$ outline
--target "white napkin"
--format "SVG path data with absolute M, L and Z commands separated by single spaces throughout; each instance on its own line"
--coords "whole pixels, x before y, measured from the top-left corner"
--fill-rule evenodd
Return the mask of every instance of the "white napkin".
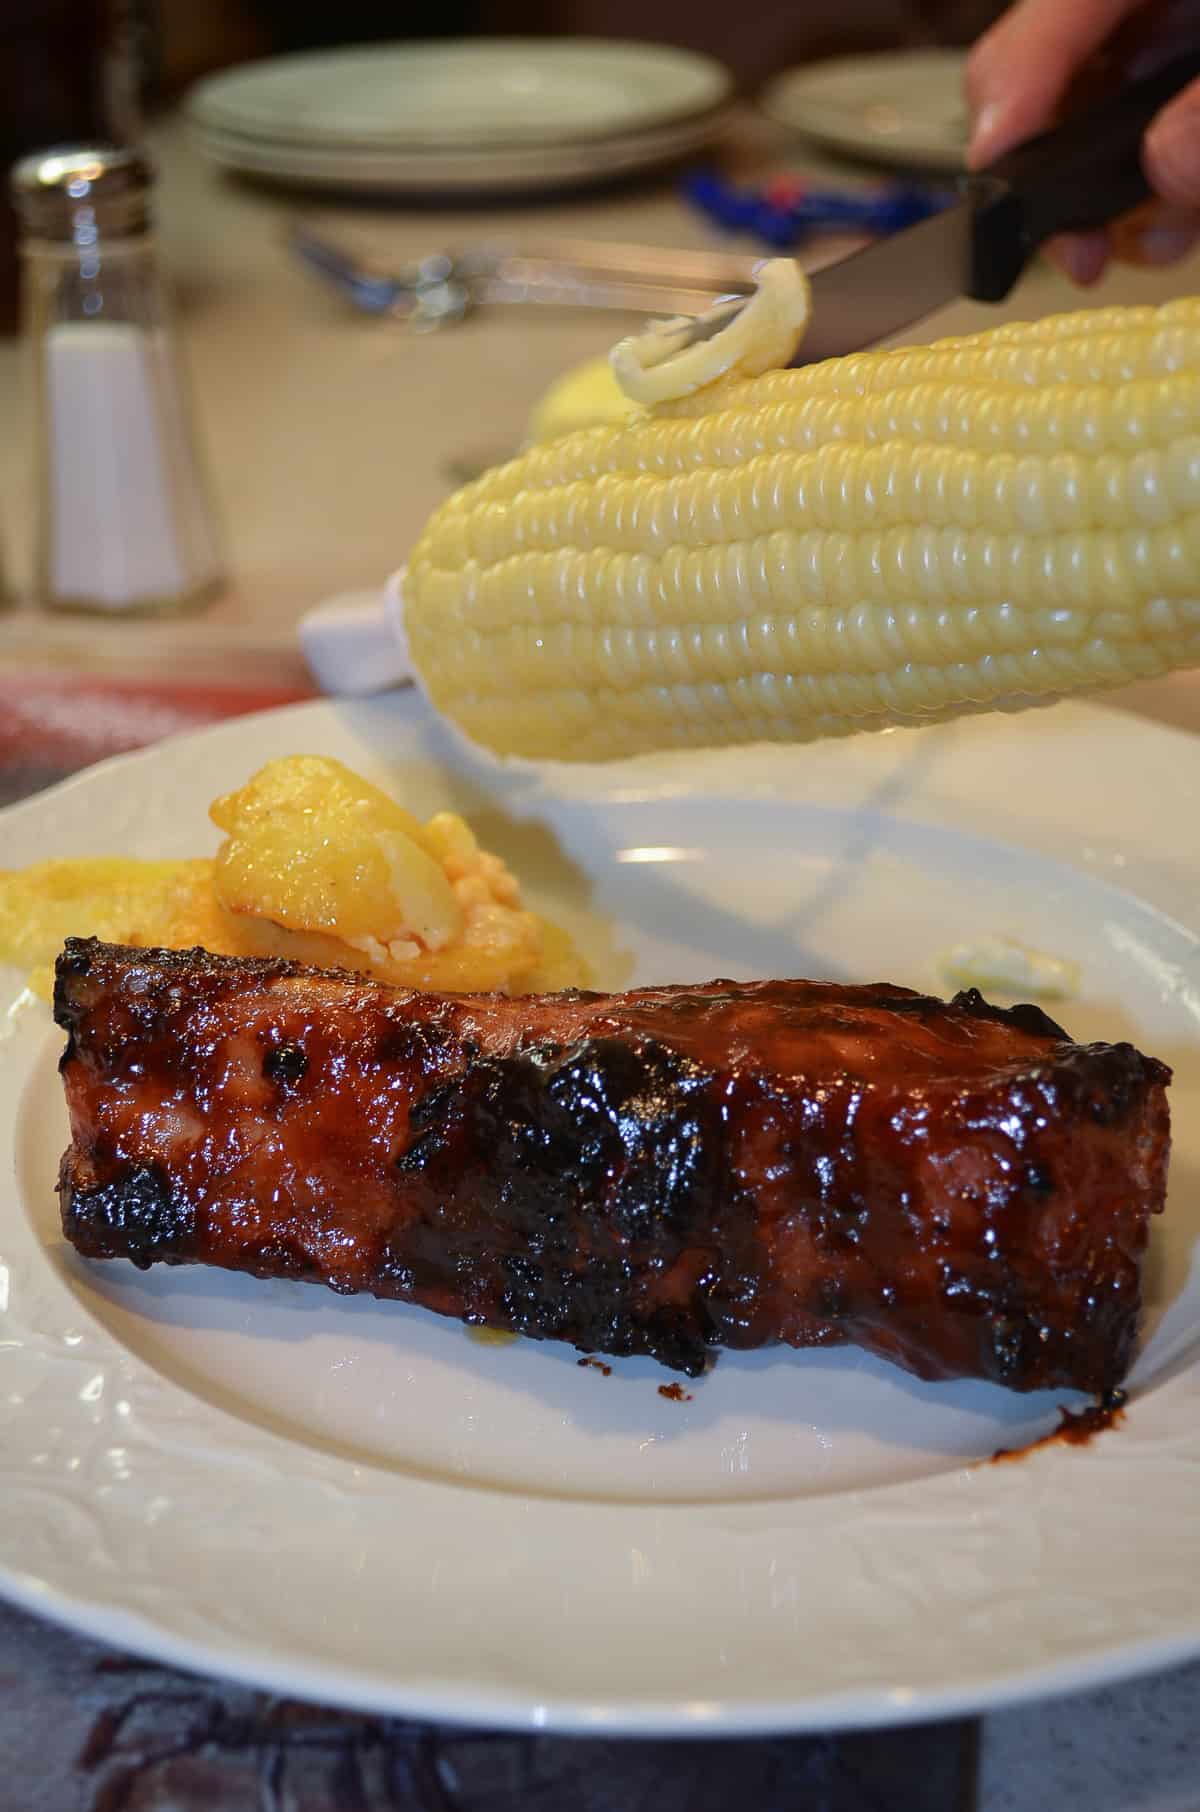
M 301 650 L 315 680 L 324 692 L 337 695 L 366 695 L 381 692 L 412 681 L 415 676 L 404 635 L 402 589 L 403 569 L 392 576 L 383 589 L 338 594 L 305 613 L 297 626 Z

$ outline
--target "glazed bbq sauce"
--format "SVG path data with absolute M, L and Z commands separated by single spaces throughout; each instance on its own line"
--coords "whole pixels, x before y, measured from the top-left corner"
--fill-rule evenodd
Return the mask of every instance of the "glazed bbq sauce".
M 999 1448 L 991 1457 L 990 1463 L 1020 1459 L 1037 1450 L 1052 1445 L 1066 1444 L 1080 1446 L 1088 1444 L 1098 1434 L 1120 1425 L 1124 1418 L 1127 1395 L 1124 1390 L 1114 1389 L 1105 1393 L 1098 1402 L 1079 1411 L 1072 1411 L 1064 1407 L 1059 1408 L 1060 1424 L 1056 1430 L 1022 1447 L 1014 1449 Z

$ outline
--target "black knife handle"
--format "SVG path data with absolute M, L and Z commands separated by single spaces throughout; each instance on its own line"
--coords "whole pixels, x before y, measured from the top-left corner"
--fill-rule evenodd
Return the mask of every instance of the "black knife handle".
M 1144 201 L 1151 192 L 1140 161 L 1144 134 L 1156 115 L 1179 91 L 1200 76 L 1200 52 L 1189 52 L 1130 84 L 1099 104 L 1015 148 L 979 175 L 967 179 L 975 210 L 969 295 L 976 300 L 995 302 L 1007 296 L 1040 244 L 1055 233 L 1099 229 Z

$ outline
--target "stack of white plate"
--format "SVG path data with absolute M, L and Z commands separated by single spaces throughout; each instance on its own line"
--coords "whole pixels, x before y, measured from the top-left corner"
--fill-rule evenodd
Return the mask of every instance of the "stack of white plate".
M 727 70 L 710 58 L 666 46 L 603 40 L 478 39 L 364 46 L 286 56 L 255 63 L 206 79 L 188 97 L 188 112 L 203 149 L 222 166 L 245 173 L 327 189 L 436 192 L 543 189 L 613 178 L 689 156 L 710 142 L 723 124 L 733 88 Z

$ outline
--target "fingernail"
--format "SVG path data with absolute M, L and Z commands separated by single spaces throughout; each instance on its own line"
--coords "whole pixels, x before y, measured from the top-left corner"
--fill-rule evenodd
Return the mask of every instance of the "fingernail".
M 1042 247 L 1047 256 L 1077 285 L 1089 287 L 1098 281 L 1108 262 L 1107 240 L 1103 234 L 1057 236 Z
M 1096 251 L 1089 248 L 1078 252 L 1071 261 L 1068 274 L 1077 285 L 1089 288 L 1096 285 L 1104 274 L 1108 261 L 1106 251 Z
M 994 141 L 998 139 L 1004 111 L 1003 104 L 995 100 L 984 105 L 974 121 L 969 144 L 969 152 L 972 160 L 984 160 L 990 155 Z
M 1200 200 L 1200 161 L 1196 139 L 1196 122 L 1192 111 L 1179 117 L 1170 114 L 1147 133 L 1144 156 L 1148 173 L 1160 194 L 1177 207 L 1193 209 Z

